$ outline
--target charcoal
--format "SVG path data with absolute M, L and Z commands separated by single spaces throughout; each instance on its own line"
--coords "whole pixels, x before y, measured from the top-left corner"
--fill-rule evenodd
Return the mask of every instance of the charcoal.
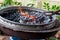
M 31 21 L 33 20 L 25 16 L 21 15 L 20 11 L 19 13 L 18 10 L 8 10 L 10 11 L 5 11 L 5 13 L 2 13 L 5 15 L 0 15 L 3 17 L 9 20 L 16 22 L 28 24 L 37 24 L 46 23 L 46 24 L 51 21 L 52 21 L 52 17 L 50 16 L 46 16 L 45 13 L 40 12 L 36 11 L 27 11 L 26 12 L 30 13 L 28 14 L 36 17 L 35 20 Z M 24 12 L 25 12 L 25 11 L 24 11 Z

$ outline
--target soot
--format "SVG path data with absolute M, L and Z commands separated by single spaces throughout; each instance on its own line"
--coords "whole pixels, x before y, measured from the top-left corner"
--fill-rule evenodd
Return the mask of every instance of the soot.
M 0 15 L 5 18 L 6 19 L 7 19 L 11 21 L 18 22 L 24 24 L 43 24 L 41 23 L 45 24 L 44 23 L 46 24 L 52 21 L 52 17 L 50 16 L 46 16 L 44 12 L 42 13 L 43 12 L 33 11 L 26 10 L 26 11 L 24 9 L 24 12 L 27 12 L 29 13 L 29 15 L 35 16 L 35 20 L 32 20 L 32 19 L 22 15 L 21 14 L 17 9 L 13 9 L 15 10 L 11 10 L 3 11 L 5 12 Z

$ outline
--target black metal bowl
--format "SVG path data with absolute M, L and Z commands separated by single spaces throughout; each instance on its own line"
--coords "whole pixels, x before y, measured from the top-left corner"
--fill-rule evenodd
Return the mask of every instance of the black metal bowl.
M 52 24 L 56 19 L 52 18 L 54 19 L 50 22 L 46 24 L 47 23 L 41 24 L 28 24 L 22 23 L 24 24 L 16 22 L 9 20 L 7 20 L 5 17 L 4 20 L 5 18 L 7 22 L 8 21 L 12 23 L 15 24 L 23 25 L 26 26 L 24 25 L 29 26 L 37 26 L 41 25 L 39 26 L 44 25 Z M 1 15 L 4 15 L 6 11 L 6 14 L 8 11 L 8 13 L 11 11 L 13 11 L 17 9 L 18 11 L 19 7 L 15 6 L 16 7 L 11 7 L 5 8 L 1 10 L 0 11 L 1 11 L 0 14 Z M 22 6 L 21 8 L 24 10 L 31 11 L 37 12 L 35 11 L 43 13 L 47 11 L 44 10 L 35 8 Z M 12 13 L 14 12 L 11 12 Z M 2 17 L 3 17 L 4 16 L 2 16 Z
M 53 28 L 55 26 L 55 21 L 57 20 L 53 18 L 53 20 L 51 22 L 48 22 L 47 24 L 25 24 L 24 22 L 23 24 L 9 20 L 3 17 L 3 16 L 0 16 L 0 18 L 6 22 L 12 24 L 20 26 L 21 30 L 41 30 L 41 29 L 50 29 L 50 28 Z M 10 7 L 0 10 L 0 15 L 5 15 L 5 12 L 8 12 L 9 13 L 9 11 L 11 11 L 11 13 L 13 13 L 12 11 L 16 10 L 16 9 L 18 9 L 19 7 Z M 28 11 L 29 10 L 29 11 L 45 12 L 44 10 L 41 9 L 31 8 L 31 7 L 21 7 L 23 10 L 27 10 Z M 10 27 L 11 28 L 12 26 Z M 23 29 L 22 26 L 23 26 Z M 11 10 L 13 10 L 11 11 Z M 17 29 L 17 30 L 19 30 Z
M 19 6 L 15 6 L 11 7 L 5 8 L 1 10 L 0 10 L 0 27 L 1 25 L 0 29 L 5 33 L 9 35 L 20 37 L 24 39 L 37 38 L 43 38 L 52 36 L 53 34 L 57 34 L 56 33 L 60 28 L 58 24 L 60 22 L 58 20 L 54 19 L 54 18 L 53 16 L 53 21 L 52 21 L 47 24 L 34 25 L 32 24 L 33 25 L 29 24 L 23 24 L 16 22 L 11 21 L 7 19 L 3 18 L 3 16 L 1 16 L 1 15 L 5 13 L 5 10 L 7 12 L 11 10 L 14 10 L 19 8 Z M 34 8 L 28 7 L 22 7 L 22 9 L 30 10 L 34 11 L 45 12 L 44 10 Z

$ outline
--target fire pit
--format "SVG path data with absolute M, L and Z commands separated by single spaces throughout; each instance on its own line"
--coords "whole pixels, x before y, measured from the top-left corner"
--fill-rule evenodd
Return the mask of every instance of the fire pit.
M 1 19 L 0 23 L 1 27 L 0 27 L 3 32 L 9 35 L 15 36 L 25 39 L 29 39 L 36 38 L 34 39 L 39 38 L 45 38 L 43 39 L 48 38 L 50 38 L 48 37 L 55 35 L 53 34 L 57 34 L 56 33 L 60 28 L 58 25 L 59 23 L 58 24 L 59 21 L 55 18 L 54 18 L 53 14 L 52 16 L 48 16 L 44 13 L 46 13 L 46 11 L 39 9 L 28 7 L 18 7 L 14 6 L 16 7 L 10 7 L 0 10 L 0 21 Z M 57 24 L 56 25 L 56 23 L 57 23 Z

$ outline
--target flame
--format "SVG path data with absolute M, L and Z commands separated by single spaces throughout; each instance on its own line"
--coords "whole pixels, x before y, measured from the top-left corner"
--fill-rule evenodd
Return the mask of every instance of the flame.
M 20 6 L 18 10 L 20 13 L 20 14 L 33 20 L 35 20 L 36 17 L 31 15 L 30 16 L 28 12 L 23 12 L 22 8 Z

